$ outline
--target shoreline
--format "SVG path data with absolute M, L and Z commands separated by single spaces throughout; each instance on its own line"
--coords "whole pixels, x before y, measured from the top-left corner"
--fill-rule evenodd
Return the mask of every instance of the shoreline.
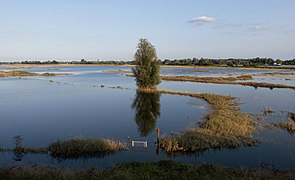
M 128 67 L 134 67 L 135 65 L 126 64 L 122 65 L 112 64 L 0 64 L 0 67 L 5 67 L 9 69 L 28 68 L 48 67 L 66 67 L 85 66 L 105 66 Z M 184 66 L 176 65 L 161 65 L 161 68 L 191 68 L 198 69 L 203 68 L 208 69 L 212 68 L 221 69 L 234 69 L 253 70 L 295 70 L 295 67 L 284 67 L 280 66 L 276 67 L 256 67 L 258 68 L 252 67 L 232 67 L 212 66 L 201 66 L 183 65 Z
M 133 161 L 126 163 L 122 163 L 118 164 L 114 167 L 106 169 L 95 168 L 88 168 L 80 170 L 72 170 L 64 168 L 53 167 L 48 165 L 20 166 L 6 166 L 0 168 L 0 176 L 4 179 L 294 179 L 295 175 L 295 169 L 281 170 L 259 164 L 259 169 L 243 168 L 233 168 L 224 166 L 220 166 L 212 164 L 200 164 L 196 165 L 176 162 L 169 160 L 163 160 L 156 162 L 137 162 Z

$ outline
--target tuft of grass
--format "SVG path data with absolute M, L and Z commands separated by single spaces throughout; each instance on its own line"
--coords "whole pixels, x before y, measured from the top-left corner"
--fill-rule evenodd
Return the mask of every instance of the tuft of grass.
M 286 129 L 290 134 L 294 134 L 295 132 L 295 122 L 291 120 L 287 120 L 289 121 L 285 121 L 274 123 L 272 123 L 271 122 L 270 127 L 275 127 L 283 129 Z
M 56 74 L 54 73 L 46 73 L 48 72 L 41 74 L 41 76 L 56 76 Z
M 49 145 L 49 150 L 52 156 L 57 158 L 64 159 L 79 158 L 84 157 L 82 158 L 93 157 L 103 157 L 121 150 L 127 149 L 127 145 L 124 143 L 117 141 L 106 139 L 97 139 L 79 138 L 75 138 L 75 139 L 64 141 L 58 141 Z
M 288 112 L 288 115 L 289 119 L 295 122 L 295 112 Z
M 263 114 L 266 115 L 271 114 L 276 112 L 272 109 L 270 108 L 269 108 L 264 108 L 263 110 Z

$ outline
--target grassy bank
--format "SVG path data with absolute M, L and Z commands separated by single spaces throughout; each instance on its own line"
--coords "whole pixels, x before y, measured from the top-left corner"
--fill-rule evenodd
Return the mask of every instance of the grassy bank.
M 17 77 L 32 76 L 50 76 L 65 75 L 69 75 L 67 74 L 63 74 L 47 73 L 42 73 L 42 74 L 30 72 L 17 70 L 13 70 L 15 71 L 7 71 L 9 72 L 4 71 L 0 71 L 0 77 Z
M 203 151 L 207 149 L 213 148 L 224 148 L 222 147 L 233 148 L 243 145 L 251 146 L 257 142 L 253 139 L 253 135 L 255 130 L 255 122 L 246 114 L 240 111 L 239 112 L 238 104 L 235 98 L 230 96 L 224 96 L 205 93 L 195 93 L 175 91 L 166 90 L 148 89 L 142 89 L 138 91 L 153 93 L 157 93 L 189 96 L 197 98 L 201 98 L 208 102 L 213 108 L 204 121 L 200 123 L 199 127 L 194 127 L 189 129 L 184 132 L 171 136 L 162 136 L 160 139 L 160 147 L 165 151 L 169 153 L 178 152 L 188 152 Z
M 122 164 L 110 169 L 102 170 L 93 168 L 81 171 L 73 171 L 66 169 L 61 169 L 48 166 L 43 166 L 39 165 L 27 167 L 4 167 L 0 168 L 0 177 L 3 179 L 66 179 L 135 179 L 285 179 L 295 179 L 295 171 L 291 170 L 283 171 L 271 169 L 262 169 L 258 170 L 244 169 L 236 169 L 204 164 L 205 165 L 186 165 L 171 161 L 161 161 L 156 163 L 145 163 L 131 162 Z
M 231 77 L 208 77 L 188 76 L 161 76 L 162 81 L 163 80 L 170 81 L 174 81 L 193 82 L 204 83 L 223 84 L 236 85 L 251 86 L 257 88 L 257 87 L 270 88 L 270 89 L 277 88 L 284 88 L 295 89 L 295 86 L 282 84 L 276 84 L 260 82 L 240 82 L 243 80 L 252 80 L 253 78 L 252 76 L 248 75 L 241 75 L 243 76 Z M 132 74 L 125 74 L 125 76 L 130 77 L 134 77 L 134 75 Z
M 188 76 L 161 76 L 162 80 L 171 81 L 181 81 L 192 82 L 207 83 L 222 84 L 239 85 L 256 87 L 271 88 L 286 88 L 295 89 L 295 86 L 282 84 L 276 84 L 260 82 L 241 82 L 241 80 L 251 80 L 253 79 L 252 76 L 246 75 L 242 76 L 232 77 L 208 77 Z

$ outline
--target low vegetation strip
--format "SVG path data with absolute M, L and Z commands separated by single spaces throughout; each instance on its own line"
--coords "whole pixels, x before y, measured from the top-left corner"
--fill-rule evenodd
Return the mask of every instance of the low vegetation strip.
M 203 151 L 207 149 L 214 148 L 223 148 L 221 147 L 233 148 L 238 147 L 242 145 L 250 146 L 255 144 L 258 142 L 253 139 L 253 135 L 255 130 L 255 124 L 254 120 L 249 117 L 246 113 L 239 111 L 238 104 L 235 98 L 231 96 L 224 96 L 212 94 L 204 93 L 195 93 L 175 91 L 166 90 L 148 89 L 141 89 L 138 91 L 142 91 L 152 93 L 171 94 L 188 96 L 205 99 L 213 108 L 213 111 L 209 113 L 205 121 L 201 122 L 199 127 L 194 127 L 189 129 L 184 132 L 171 136 L 162 136 L 160 139 L 160 147 L 165 151 L 169 153 L 178 152 L 188 152 Z
M 235 100 L 236 100 L 236 98 L 231 96 L 224 96 L 207 93 L 197 93 L 193 92 L 177 91 L 167 90 L 149 89 L 140 89 L 138 90 L 143 92 L 150 93 L 155 93 L 166 94 L 177 95 L 188 96 L 192 97 L 201 98 L 205 100 L 210 104 L 214 106 L 215 108 L 220 109 L 224 109 L 236 107 L 237 103 Z
M 134 162 L 124 163 L 112 168 L 103 170 L 94 168 L 80 171 L 76 171 L 46 166 L 37 165 L 28 167 L 22 167 L 18 166 L 12 167 L 0 167 L 0 175 L 1 179 L 40 179 L 45 180 L 50 179 L 65 179 L 63 180 L 72 179 L 120 179 L 172 179 L 242 179 L 295 179 L 295 170 L 284 170 L 284 171 L 273 169 L 261 168 L 260 170 L 246 169 L 235 169 L 206 164 L 200 165 L 181 164 L 173 161 L 161 161 L 154 163 L 142 163 Z
M 62 141 L 58 141 L 50 144 L 46 147 L 26 147 L 22 145 L 22 140 L 23 140 L 21 136 L 16 136 L 15 140 L 16 147 L 12 149 L 4 149 L 0 148 L 0 151 L 7 152 L 13 152 L 18 154 L 22 154 L 31 153 L 31 154 L 38 153 L 50 154 L 52 157 L 60 159 L 73 159 L 78 158 L 99 157 L 104 157 L 119 151 L 128 149 L 127 144 L 119 141 L 101 138 L 91 139 L 93 138 L 75 138 L 70 140 Z
M 42 73 L 42 74 L 31 72 L 25 71 L 15 70 L 13 71 L 0 71 L 0 77 L 16 77 L 31 76 L 50 76 L 65 75 L 69 75 L 67 74 L 63 74 L 47 73 Z
M 266 73 L 260 73 L 254 74 L 251 76 L 291 76 L 295 75 L 295 73 L 291 72 L 270 72 Z
M 282 84 L 276 84 L 260 82 L 241 82 L 241 80 L 251 80 L 252 76 L 247 76 L 227 77 L 226 78 L 220 77 L 207 77 L 189 76 L 161 76 L 162 80 L 173 81 L 179 81 L 196 82 L 205 83 L 224 84 L 236 85 L 251 86 L 255 87 L 274 88 L 286 88 L 295 89 L 295 86 Z
M 67 159 L 85 157 L 103 157 L 121 150 L 127 149 L 127 145 L 121 142 L 107 139 L 95 139 L 79 138 L 78 138 L 66 141 L 58 141 L 49 145 L 49 150 L 52 156 L 55 157 L 63 159 Z
M 231 82 L 241 80 L 252 80 L 253 78 L 252 76 L 248 75 L 240 75 L 242 76 L 230 77 L 207 77 L 189 76 L 162 76 L 160 77 L 164 80 L 177 81 L 185 81 L 196 82 L 200 82 L 209 83 L 207 82 L 214 83 Z
M 129 72 L 131 72 L 131 70 L 115 69 L 117 70 L 104 70 L 101 72 L 105 72 L 116 73 Z
M 162 81 L 163 80 L 170 81 L 177 81 L 192 82 L 207 83 L 220 84 L 239 85 L 256 87 L 271 88 L 269 89 L 278 88 L 284 88 L 295 89 L 295 86 L 282 84 L 276 84 L 260 82 L 240 82 L 243 80 L 251 80 L 253 77 L 249 75 L 242 75 L 244 76 L 230 77 L 208 77 L 188 76 L 161 76 Z M 125 74 L 125 76 L 130 77 L 135 77 L 131 74 Z

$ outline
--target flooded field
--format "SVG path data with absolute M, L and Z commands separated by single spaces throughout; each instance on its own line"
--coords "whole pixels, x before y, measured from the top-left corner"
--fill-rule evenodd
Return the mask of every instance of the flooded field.
M 290 120 L 290 112 L 295 112 L 295 91 L 291 89 L 283 89 L 256 88 L 249 86 L 188 82 L 164 81 L 157 88 L 181 91 L 207 93 L 238 97 L 241 111 L 250 114 L 257 122 L 255 137 L 259 143 L 255 146 L 249 147 L 241 147 L 234 149 L 212 149 L 197 153 L 167 154 L 154 145 L 156 137 L 155 129 L 160 128 L 162 134 L 169 135 L 178 133 L 197 125 L 211 110 L 211 106 L 204 100 L 191 97 L 165 94 L 148 95 L 136 92 L 136 86 L 134 78 L 122 75 L 130 73 L 131 67 L 125 66 L 72 66 L 66 67 L 55 66 L 49 67 L 22 69 L 26 71 L 40 73 L 65 73 L 70 75 L 43 77 L 39 76 L 29 77 L 0 77 L 0 112 L 1 116 L 0 137 L 0 162 L 2 166 L 19 164 L 23 165 L 44 164 L 75 169 L 82 169 L 88 167 L 111 167 L 121 162 L 138 161 L 154 162 L 167 159 L 187 163 L 210 163 L 232 167 L 242 167 L 259 168 L 263 166 L 270 166 L 282 169 L 295 168 L 295 142 L 294 135 L 283 129 L 269 127 L 270 123 Z M 46 154 L 18 154 L 14 152 L 5 150 L 16 146 L 15 136 L 22 136 L 22 145 L 33 147 L 43 147 L 58 140 L 68 140 L 76 137 L 105 138 L 119 140 L 128 144 L 128 149 L 108 156 L 92 158 L 68 159 L 59 159 Z M 243 75 L 252 75 L 254 79 L 248 81 L 277 83 L 278 84 L 295 85 L 295 78 L 294 71 L 286 70 L 259 70 L 208 68 L 161 68 L 161 75 L 173 75 L 221 77 L 227 77 Z M 148 148 L 131 148 L 131 140 L 148 141 Z M 282 75 L 270 75 L 265 73 L 287 73 Z

